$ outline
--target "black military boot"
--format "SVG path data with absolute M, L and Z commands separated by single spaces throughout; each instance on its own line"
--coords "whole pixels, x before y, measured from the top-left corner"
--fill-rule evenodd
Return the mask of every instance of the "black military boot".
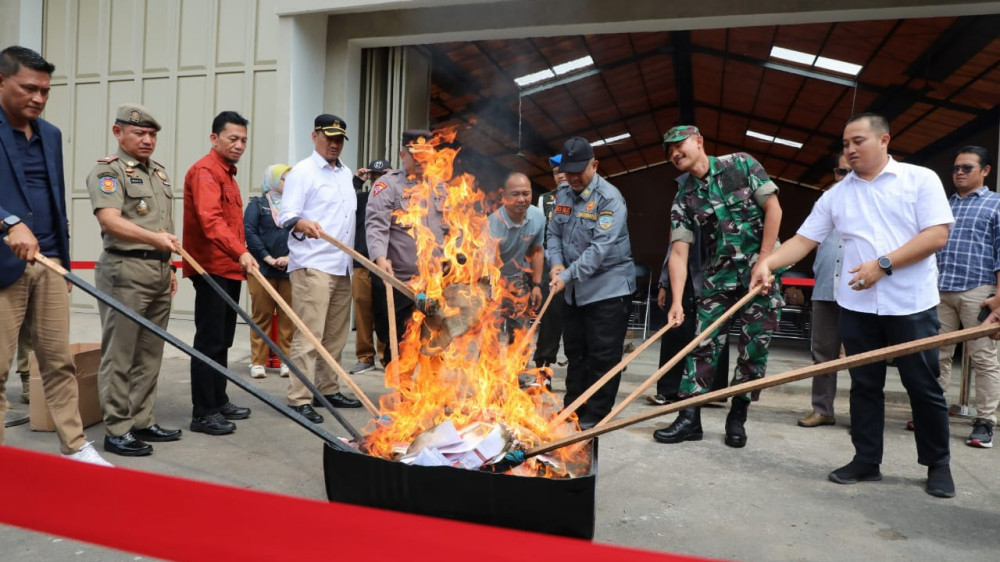
M 725 444 L 731 447 L 737 448 L 741 448 L 745 446 L 747 441 L 747 435 L 744 427 L 747 417 L 747 413 L 750 402 L 734 396 L 731 408 L 726 420 L 725 429 Z
M 655 440 L 662 443 L 677 443 L 685 441 L 695 441 L 703 439 L 703 432 L 700 417 L 700 407 L 695 407 L 682 410 L 676 419 L 668 428 L 656 430 L 653 435 Z

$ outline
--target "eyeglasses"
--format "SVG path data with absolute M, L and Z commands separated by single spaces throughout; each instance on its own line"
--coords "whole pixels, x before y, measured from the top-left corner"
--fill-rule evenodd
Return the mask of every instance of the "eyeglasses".
M 967 164 L 965 165 L 957 165 L 953 166 L 953 173 L 958 173 L 960 171 L 966 174 L 970 173 L 974 170 L 980 166 L 969 165 Z
M 851 170 L 847 168 L 841 168 L 837 167 L 839 168 L 833 168 L 833 172 L 835 175 L 842 176 L 846 176 Z

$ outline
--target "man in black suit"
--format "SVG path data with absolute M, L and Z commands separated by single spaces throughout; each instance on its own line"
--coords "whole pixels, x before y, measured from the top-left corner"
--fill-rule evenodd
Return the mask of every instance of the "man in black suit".
M 73 359 L 69 346 L 69 298 L 67 282 L 59 275 L 34 261 L 38 253 L 59 261 L 67 270 L 70 265 L 61 134 L 58 128 L 40 118 L 50 91 L 50 77 L 55 67 L 37 53 L 24 47 L 12 46 L 0 52 L 0 206 L 1 232 L 7 243 L 0 245 L 0 364 L 0 417 L 7 408 L 5 389 L 9 366 L 14 355 L 20 328 L 27 316 L 31 318 L 32 343 L 39 363 L 47 406 L 52 415 L 63 455 L 75 460 L 109 466 L 86 439 L 78 407 L 78 392 Z M 0 426 L 0 445 L 5 432 Z

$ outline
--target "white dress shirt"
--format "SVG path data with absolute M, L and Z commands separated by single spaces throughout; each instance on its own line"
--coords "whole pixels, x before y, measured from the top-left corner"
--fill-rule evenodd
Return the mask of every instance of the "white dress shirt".
M 296 217 L 316 221 L 327 234 L 349 245 L 353 244 L 355 236 L 357 199 L 352 183 L 353 173 L 349 168 L 341 164 L 333 166 L 314 150 L 310 157 L 297 163 L 286 175 L 278 220 L 283 224 Z M 352 258 L 322 238 L 314 239 L 309 238 L 301 239 L 302 234 L 293 232 L 288 238 L 289 260 L 288 271 L 304 268 L 316 269 L 332 275 L 346 275 L 352 272 Z
M 923 230 L 931 226 L 955 223 L 941 181 L 933 171 L 923 167 L 897 162 L 890 158 L 883 170 L 870 182 L 863 180 L 853 172 L 820 197 L 797 233 L 815 242 L 823 241 L 833 228 L 842 233 L 843 251 L 842 273 L 838 282 L 837 301 L 839 305 L 852 311 L 882 315 L 910 315 L 938 305 L 937 275 L 938 271 L 934 254 L 914 264 L 904 267 L 893 267 L 891 275 L 885 275 L 871 288 L 855 291 L 847 284 L 855 275 L 848 272 L 862 263 L 890 253 L 908 242 Z

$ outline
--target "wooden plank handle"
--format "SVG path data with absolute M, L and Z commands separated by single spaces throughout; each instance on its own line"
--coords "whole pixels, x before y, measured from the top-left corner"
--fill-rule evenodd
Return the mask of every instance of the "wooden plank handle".
M 801 368 L 691 397 L 671 404 L 651 409 L 643 413 L 604 424 L 530 449 L 526 453 L 528 457 L 544 453 L 653 418 L 706 404 L 722 398 L 727 398 L 750 392 L 872 363 L 991 335 L 1000 332 L 1000 323 L 992 323 L 904 343 Z
M 568 406 L 558 413 L 556 417 L 551 420 L 550 427 L 553 427 L 563 422 L 571 415 L 601 388 L 651 345 L 665 334 L 665 333 L 676 325 L 668 323 L 617 364 Z
M 379 277 L 386 283 L 395 288 L 412 300 L 416 302 L 416 294 L 414 290 L 400 280 L 388 273 L 368 258 L 364 256 L 349 245 L 345 244 L 332 236 L 324 232 L 320 232 L 320 237 L 349 255 Z
M 379 415 L 378 410 L 358 385 L 325 348 L 317 337 L 311 331 L 291 307 L 270 284 L 257 268 L 251 268 L 246 272 L 253 276 L 295 325 L 298 330 L 306 337 L 325 361 L 351 389 L 356 395 L 366 409 L 375 417 Z M 208 273 L 194 260 L 188 252 L 181 247 L 177 247 L 176 251 L 200 274 L 204 275 Z
M 762 291 L 765 286 L 759 285 L 729 308 L 726 312 L 699 334 L 686 346 L 672 358 L 655 372 L 624 400 L 613 408 L 609 414 L 595 426 L 599 427 L 607 423 L 616 416 L 637 397 L 643 393 L 679 362 L 685 358 L 699 343 L 711 335 L 734 314 Z

